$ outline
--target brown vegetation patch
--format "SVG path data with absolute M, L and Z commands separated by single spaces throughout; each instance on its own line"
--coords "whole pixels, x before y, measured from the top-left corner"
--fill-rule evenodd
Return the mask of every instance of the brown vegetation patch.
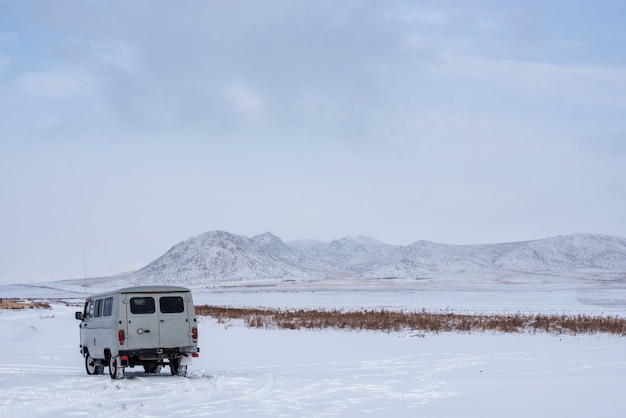
M 196 307 L 196 315 L 214 317 L 220 322 L 226 322 L 230 320 L 242 320 L 248 327 L 259 328 L 304 329 L 318 329 L 329 328 L 351 330 L 376 330 L 388 332 L 410 330 L 436 333 L 445 332 L 501 332 L 505 333 L 542 332 L 553 334 L 590 334 L 603 333 L 622 336 L 626 335 L 626 318 L 597 316 L 583 314 L 575 315 L 541 314 L 459 314 L 451 312 L 432 312 L 422 311 L 412 312 L 384 310 L 363 310 L 355 311 L 307 309 L 287 310 L 263 308 L 237 308 L 203 305 Z
M 12 298 L 0 298 L 0 309 L 9 309 L 13 310 L 30 309 L 51 309 L 51 305 L 47 302 L 38 300 L 24 300 Z

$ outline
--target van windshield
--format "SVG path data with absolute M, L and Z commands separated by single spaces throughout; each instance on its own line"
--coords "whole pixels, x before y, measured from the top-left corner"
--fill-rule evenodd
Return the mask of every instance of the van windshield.
M 130 309 L 132 314 L 150 314 L 155 313 L 155 302 L 153 297 L 134 297 L 130 299 Z

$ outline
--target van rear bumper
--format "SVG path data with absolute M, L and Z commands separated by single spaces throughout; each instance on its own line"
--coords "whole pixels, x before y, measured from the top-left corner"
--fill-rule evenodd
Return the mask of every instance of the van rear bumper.
M 200 351 L 198 347 L 190 346 L 188 347 L 163 348 L 120 350 L 119 351 L 120 357 L 126 356 L 129 357 L 136 357 L 142 359 L 157 359 L 176 358 L 184 356 L 191 355 Z

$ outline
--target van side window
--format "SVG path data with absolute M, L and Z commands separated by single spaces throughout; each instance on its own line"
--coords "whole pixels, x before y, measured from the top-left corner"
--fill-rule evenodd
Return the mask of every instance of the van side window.
M 102 304 L 103 300 L 101 299 L 99 299 L 95 301 L 94 317 L 98 317 L 102 316 Z
M 154 298 L 150 297 L 134 297 L 130 299 L 130 309 L 132 314 L 150 314 L 155 313 L 155 303 Z
M 104 303 L 103 316 L 111 316 L 112 312 L 112 307 L 113 297 L 109 297 L 105 299 L 104 298 Z
M 180 313 L 184 312 L 184 307 L 183 298 L 179 296 L 174 297 L 161 297 L 159 301 L 160 309 L 160 313 Z

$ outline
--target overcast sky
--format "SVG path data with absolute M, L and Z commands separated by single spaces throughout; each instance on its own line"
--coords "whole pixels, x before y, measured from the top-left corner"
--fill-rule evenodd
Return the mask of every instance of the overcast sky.
M 369 235 L 391 244 L 405 245 L 420 240 L 464 244 L 518 241 L 582 232 L 626 236 L 626 4 L 623 0 L 479 1 L 155 1 L 44 1 L 0 0 L 0 282 L 8 283 L 62 279 L 111 274 L 137 269 L 157 258 L 176 243 L 206 231 L 223 230 L 248 237 L 269 231 L 286 241 L 306 238 L 327 241 L 349 235 Z

